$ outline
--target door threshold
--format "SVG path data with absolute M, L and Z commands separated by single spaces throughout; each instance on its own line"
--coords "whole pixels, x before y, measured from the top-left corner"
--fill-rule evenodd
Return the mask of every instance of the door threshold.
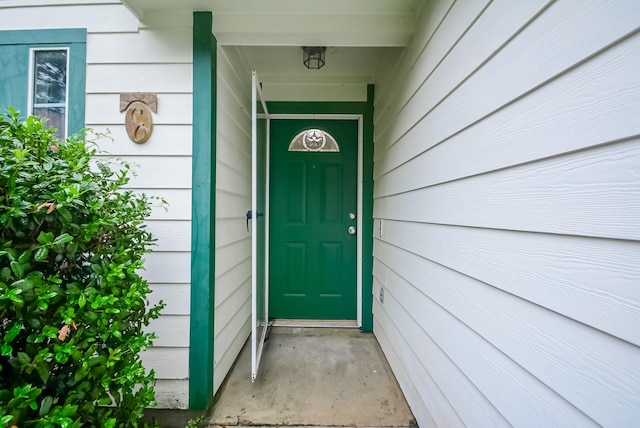
M 270 321 L 272 326 L 277 327 L 301 327 L 316 328 L 320 327 L 333 328 L 359 328 L 357 320 L 321 320 L 299 319 L 274 319 Z

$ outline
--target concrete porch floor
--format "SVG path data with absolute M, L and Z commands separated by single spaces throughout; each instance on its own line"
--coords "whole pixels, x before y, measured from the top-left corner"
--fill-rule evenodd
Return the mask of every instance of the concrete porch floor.
M 414 418 L 373 334 L 362 333 L 356 329 L 274 327 L 266 344 L 258 376 L 255 382 L 251 383 L 251 341 L 246 344 L 220 393 L 213 408 L 209 423 L 214 427 L 247 426 L 398 427 L 416 427 Z

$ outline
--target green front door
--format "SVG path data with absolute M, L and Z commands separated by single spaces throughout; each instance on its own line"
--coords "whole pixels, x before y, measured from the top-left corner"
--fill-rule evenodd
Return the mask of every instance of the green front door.
M 357 316 L 356 252 L 357 246 L 357 188 L 358 122 L 354 120 L 273 119 L 271 123 L 270 196 L 270 288 L 269 311 L 270 319 L 318 319 L 355 320 Z

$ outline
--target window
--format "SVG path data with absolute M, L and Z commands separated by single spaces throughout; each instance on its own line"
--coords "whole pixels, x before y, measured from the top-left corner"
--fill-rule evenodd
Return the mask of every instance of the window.
M 68 109 L 67 102 L 68 97 L 67 93 L 68 83 L 67 79 L 68 61 L 68 48 L 58 49 L 31 49 L 31 60 L 30 105 L 30 114 L 38 116 L 47 120 L 47 124 L 56 128 L 58 137 L 65 138 L 67 128 L 67 113 Z
M 85 128 L 86 36 L 86 29 L 48 29 L 46 30 L 22 30 L 0 31 L 0 98 L 0 111 L 6 111 L 7 107 L 11 106 L 18 110 L 23 118 L 31 114 L 46 118 L 48 125 L 58 128 L 58 136 L 63 138 Z
M 288 150 L 290 151 L 313 152 L 339 152 L 340 150 L 338 143 L 333 136 L 325 131 L 318 129 L 307 129 L 297 134 L 290 143 Z

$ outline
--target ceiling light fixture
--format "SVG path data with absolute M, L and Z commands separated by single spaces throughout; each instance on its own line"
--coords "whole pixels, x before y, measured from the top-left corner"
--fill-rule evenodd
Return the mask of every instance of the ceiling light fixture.
M 309 69 L 318 69 L 322 68 L 325 64 L 325 55 L 326 47 L 302 47 L 303 51 L 303 64 Z

